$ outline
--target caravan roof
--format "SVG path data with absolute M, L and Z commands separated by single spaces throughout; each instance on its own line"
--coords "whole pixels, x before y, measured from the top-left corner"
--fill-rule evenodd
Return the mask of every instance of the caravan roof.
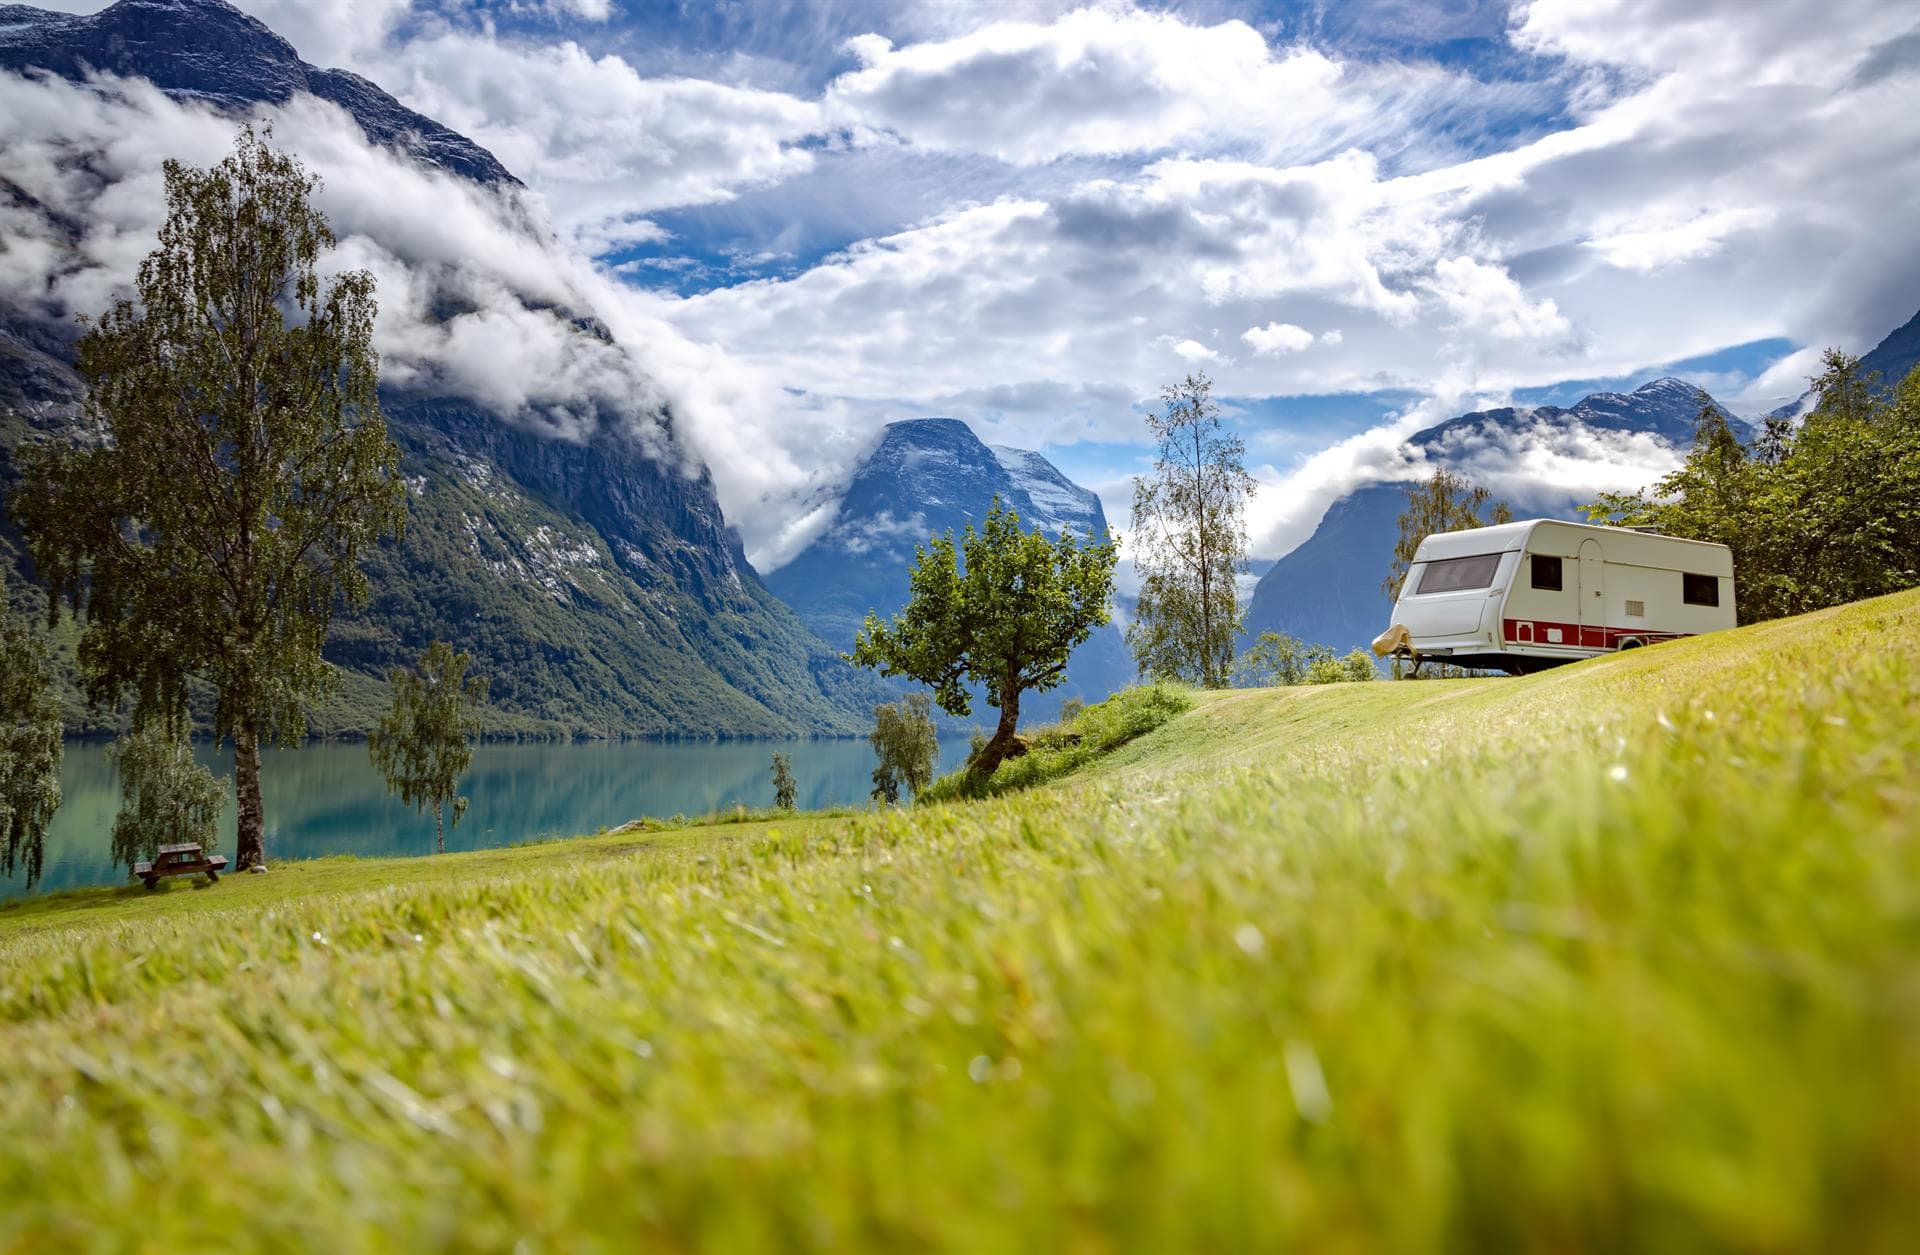
M 1600 538 L 1607 546 L 1609 560 L 1649 566 L 1672 566 L 1684 547 L 1686 563 L 1703 574 L 1731 575 L 1731 555 L 1723 545 L 1614 527 L 1549 519 L 1531 519 L 1474 529 L 1430 535 L 1421 543 L 1415 561 L 1427 561 L 1509 551 L 1576 552 L 1583 538 Z

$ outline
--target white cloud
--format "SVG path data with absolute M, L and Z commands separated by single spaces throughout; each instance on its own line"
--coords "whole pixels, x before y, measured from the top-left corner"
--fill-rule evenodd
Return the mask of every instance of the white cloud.
M 1315 343 L 1315 336 L 1303 328 L 1289 323 L 1271 322 L 1263 326 L 1249 327 L 1240 338 L 1262 356 L 1274 356 L 1301 351 Z M 1337 343 L 1338 333 L 1328 333 L 1337 337 L 1332 343 Z
M 1217 351 L 1195 340 L 1188 338 L 1169 343 L 1168 347 L 1176 355 L 1189 363 L 1208 362 L 1217 363 L 1223 360 Z
M 1455 325 L 1481 331 L 1502 340 L 1550 340 L 1567 335 L 1572 328 L 1551 298 L 1532 300 L 1504 268 L 1467 257 L 1446 257 L 1435 263 L 1430 288 L 1457 320 Z
M 1611 265 L 1626 270 L 1649 272 L 1679 263 L 1703 259 L 1720 250 L 1731 237 L 1742 231 L 1763 229 L 1773 222 L 1775 215 L 1769 208 L 1704 209 L 1683 218 L 1665 223 L 1640 218 L 1632 227 L 1597 236 L 1588 243 Z
M 1469 428 L 1448 434 L 1430 448 L 1408 445 L 1408 438 L 1463 411 L 1497 408 L 1507 402 L 1499 396 L 1429 397 L 1378 425 L 1344 440 L 1285 469 L 1261 467 L 1262 490 L 1252 499 L 1248 523 L 1254 555 L 1278 559 L 1311 535 L 1327 508 L 1342 496 L 1370 484 L 1417 482 L 1442 466 L 1463 474 L 1524 513 L 1594 500 L 1601 492 L 1643 488 L 1671 471 L 1679 461 L 1676 449 L 1650 434 L 1592 428 L 1563 416 Z
M 536 45 L 507 42 L 492 34 L 449 30 L 384 53 L 376 60 L 378 80 L 411 106 L 489 148 L 511 171 L 544 194 L 553 220 L 585 250 L 618 244 L 622 225 L 660 209 L 726 201 L 743 188 L 785 180 L 812 168 L 814 156 L 798 142 L 821 131 L 820 106 L 786 94 L 688 78 L 644 77 L 618 55 L 593 56 L 576 44 Z
M 412 9 L 412 0 L 326 0 L 325 4 L 310 0 L 235 0 L 237 6 L 264 22 L 296 48 L 304 60 L 321 68 L 352 67 L 362 55 L 383 45 L 394 28 Z
M 1415 133 L 1402 122 L 1470 99 L 1486 113 L 1512 108 L 1526 92 L 1488 86 L 1428 65 L 1344 63 L 1309 45 L 1273 46 L 1258 30 L 1236 19 L 1203 26 L 1177 16 L 1116 5 L 1083 8 L 1049 21 L 993 21 L 948 38 L 896 47 L 881 35 L 864 35 L 847 42 L 862 67 L 833 81 L 826 94 L 827 107 L 854 128 L 895 135 L 922 148 L 985 153 L 1016 163 L 1041 163 L 1072 155 L 1252 147 L 1274 161 L 1313 159 L 1357 143 L 1404 145 Z
M 660 420 L 669 397 L 659 382 L 665 376 L 622 346 L 581 332 L 570 320 L 593 312 L 604 281 L 556 248 L 528 201 L 515 189 L 492 190 L 428 169 L 367 143 L 356 125 L 335 106 L 298 96 L 285 107 L 259 110 L 255 118 L 272 125 L 276 144 L 297 154 L 324 181 L 317 198 L 341 242 L 329 268 L 366 268 L 377 278 L 379 307 L 375 331 L 386 381 L 471 399 L 513 421 L 550 435 L 579 440 L 603 424 L 618 424 L 663 459 L 686 461 Z M 33 244 L 16 255 L 31 263 L 0 267 L 0 294 L 58 321 L 99 310 L 129 282 L 140 258 L 152 247 L 165 203 L 159 193 L 161 155 L 209 165 L 231 150 L 235 120 L 171 100 L 144 83 L 103 80 L 98 88 L 0 73 L 0 110 L 12 123 L 0 137 L 0 165 L 32 201 L 9 211 L 8 231 Z M 77 239 L 62 236 L 68 222 L 84 224 Z

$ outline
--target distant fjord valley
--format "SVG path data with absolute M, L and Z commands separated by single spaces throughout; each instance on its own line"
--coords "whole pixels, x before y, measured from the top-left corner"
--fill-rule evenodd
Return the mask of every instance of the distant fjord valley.
M 1033 451 L 989 447 L 958 419 L 895 421 L 842 477 L 846 486 L 829 524 L 791 561 L 757 573 L 664 405 L 598 396 L 564 436 L 418 378 L 381 384 L 381 405 L 399 450 L 409 506 L 405 536 L 368 554 L 369 604 L 339 614 L 324 652 L 344 677 L 339 694 L 312 711 L 310 730 L 320 736 L 363 735 L 376 715 L 386 676 L 453 623 L 491 686 L 484 722 L 488 735 L 574 738 L 846 736 L 864 732 L 872 705 L 903 690 L 843 660 L 867 611 L 889 616 L 903 605 L 913 548 L 931 535 L 979 521 L 996 498 L 1050 534 L 1106 535 L 1109 524 L 1098 498 Z M 174 100 L 234 117 L 308 93 L 343 109 L 373 143 L 453 179 L 500 192 L 519 187 L 516 176 L 481 146 L 403 105 L 364 77 L 311 65 L 268 27 L 219 0 L 123 0 L 89 17 L 13 5 L 0 10 L 0 70 L 54 74 L 79 85 L 97 71 L 147 81 Z M 1244 640 L 1271 630 L 1349 650 L 1380 630 L 1389 607 L 1377 584 L 1408 484 L 1374 483 L 1335 500 L 1310 537 L 1265 570 L 1248 605 Z M 1435 465 L 1486 447 L 1575 442 L 1585 431 L 1643 434 L 1680 456 L 1700 407 L 1696 388 L 1664 378 L 1625 394 L 1598 393 L 1572 406 L 1471 412 L 1417 434 L 1408 444 Z M 16 452 L 31 439 L 83 439 L 83 385 L 73 366 L 76 327 L 44 301 L 0 299 L 0 492 L 17 482 Z M 1106 625 L 1074 653 L 1063 684 L 1029 707 L 1042 718 L 1068 700 L 1095 701 L 1135 678 L 1118 626 Z M 591 307 L 556 308 L 530 293 L 513 294 L 519 314 L 561 323 L 585 350 L 618 353 Z M 17 524 L 0 515 L 0 574 L 15 612 L 40 608 Z M 79 268 L 85 231 L 3 179 L 0 187 Z M 87 708 L 72 675 L 70 633 L 61 690 L 70 734 L 112 732 L 117 716 Z M 1896 380 L 1912 362 L 1920 334 L 1909 322 L 1862 361 Z M 1544 490 L 1515 493 L 1516 504 L 1547 516 L 1574 517 L 1581 503 Z M 449 290 L 437 298 L 450 318 L 466 299 Z M 76 149 L 63 158 L 77 169 L 96 156 Z

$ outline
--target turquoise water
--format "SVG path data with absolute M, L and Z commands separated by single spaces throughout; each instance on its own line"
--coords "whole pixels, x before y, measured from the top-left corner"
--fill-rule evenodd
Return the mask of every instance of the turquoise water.
M 496 847 L 542 838 L 589 833 L 643 816 L 699 815 L 740 805 L 759 807 L 773 805 L 770 760 L 774 750 L 790 754 L 802 808 L 864 803 L 870 791 L 874 754 L 863 739 L 783 742 L 656 742 L 480 745 L 461 787 L 471 805 L 462 823 L 446 834 L 449 851 Z M 388 796 L 361 743 L 314 743 L 295 749 L 268 751 L 262 760 L 268 861 L 348 853 L 363 856 L 421 855 L 433 852 L 433 819 Z M 109 833 L 119 802 L 117 778 L 101 743 L 68 743 L 61 776 L 65 799 L 48 834 L 45 872 L 34 893 L 91 885 L 126 883 L 126 869 L 109 862 Z M 231 751 L 205 745 L 198 754 L 219 776 L 231 774 Z M 941 741 L 941 771 L 949 771 L 965 760 L 966 739 Z M 220 824 L 219 850 L 232 856 L 235 818 L 230 802 Z M 17 871 L 11 880 L 0 879 L 0 899 L 25 894 L 24 875 Z

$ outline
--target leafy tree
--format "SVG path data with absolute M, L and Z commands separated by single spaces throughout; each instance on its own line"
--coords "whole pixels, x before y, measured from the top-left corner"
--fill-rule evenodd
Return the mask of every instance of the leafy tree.
M 1152 476 L 1135 478 L 1131 521 L 1135 563 L 1142 580 L 1135 616 L 1125 635 L 1142 673 L 1218 687 L 1227 684 L 1245 611 L 1238 603 L 1235 576 L 1244 569 L 1247 546 L 1245 507 L 1257 484 L 1244 468 L 1244 441 L 1224 431 L 1205 375 L 1188 375 L 1180 384 L 1163 389 L 1164 414 L 1148 415 L 1147 424 L 1159 448 Z
M 1017 514 L 1004 508 L 996 497 L 979 532 L 970 523 L 957 551 L 951 530 L 918 548 L 907 607 L 888 624 L 870 612 L 848 658 L 858 666 L 878 668 L 885 675 L 904 675 L 928 687 L 942 709 L 959 717 L 972 713 L 968 684 L 985 686 L 987 703 L 1000 711 L 995 733 L 969 763 L 969 780 L 983 785 L 1015 744 L 1021 694 L 1054 688 L 1064 679 L 1070 652 L 1109 619 L 1115 557 L 1112 540 L 1078 541 L 1069 530 L 1053 543 L 1039 530 L 1022 532 Z
M 1236 667 L 1237 682 L 1246 687 L 1288 686 L 1377 680 L 1379 673 L 1367 650 L 1357 648 L 1344 657 L 1339 656 L 1328 646 L 1303 642 L 1287 634 L 1269 631 L 1264 633 L 1241 656 Z
M 25 624 L 16 622 L 0 610 L 0 867 L 11 878 L 17 865 L 24 868 L 29 888 L 39 880 L 44 867 L 45 832 L 62 800 L 58 776 L 63 756 L 61 710 L 54 695 L 52 671 L 43 648 Z
M 1490 491 L 1445 468 L 1437 468 L 1427 483 L 1406 489 L 1408 508 L 1397 518 L 1398 532 L 1388 575 L 1380 585 L 1388 600 L 1396 602 L 1421 543 L 1430 535 L 1475 528 L 1512 521 L 1512 510 L 1504 503 L 1494 503 L 1487 519 L 1481 519 L 1480 512 L 1492 500 Z
M 1817 402 L 1798 426 L 1771 421 L 1752 449 L 1743 446 L 1721 414 L 1704 406 L 1692 449 L 1682 466 L 1646 491 L 1604 495 L 1586 508 L 1590 517 L 1659 528 L 1666 534 L 1727 544 L 1734 556 L 1738 621 L 1747 623 L 1816 609 L 1920 585 L 1920 370 L 1889 393 L 1849 355 L 1829 349 L 1822 373 L 1812 381 Z
M 387 783 L 389 792 L 399 794 L 404 804 L 433 811 L 436 822 L 436 851 L 444 851 L 445 813 L 451 803 L 452 822 L 455 827 L 466 812 L 468 800 L 457 793 L 459 779 L 470 765 L 473 743 L 479 732 L 478 707 L 486 701 L 488 681 L 465 675 L 471 659 L 466 652 L 456 654 L 446 642 L 434 641 L 423 656 L 418 671 L 397 667 L 391 674 L 392 704 L 368 738 L 370 758 Z
M 367 583 L 357 564 L 363 550 L 404 522 L 404 494 L 376 396 L 373 278 L 363 271 L 321 279 L 317 261 L 335 239 L 310 199 L 318 180 L 247 129 L 231 155 L 209 170 L 165 163 L 166 216 L 158 246 L 139 266 L 135 300 L 120 299 L 79 341 L 77 363 L 89 386 L 88 411 L 106 440 L 91 448 L 41 446 L 26 457 L 14 510 L 37 566 L 50 585 L 49 614 L 63 596 L 88 616 L 78 652 L 89 698 L 98 708 L 133 693 L 135 722 L 184 720 L 189 679 L 204 680 L 215 692 L 214 731 L 235 741 L 239 868 L 264 860 L 260 749 L 263 737 L 293 743 L 304 733 L 305 704 L 337 683 L 321 654 L 336 602 L 363 602 Z
M 216 777 L 194 758 L 190 744 L 158 720 L 124 734 L 107 752 L 118 771 L 121 785 L 121 805 L 111 832 L 112 859 L 131 868 L 138 859 L 152 860 L 162 844 L 197 843 L 210 855 L 216 842 L 216 822 L 231 782 Z
M 1333 658 L 1333 651 L 1324 645 L 1308 644 L 1288 634 L 1266 631 L 1240 657 L 1237 667 L 1239 682 L 1248 687 L 1291 686 L 1303 683 L 1317 661 Z
M 878 760 L 873 776 L 873 799 L 891 804 L 898 803 L 903 784 L 915 797 L 931 783 L 938 754 L 937 730 L 931 716 L 932 699 L 928 693 L 911 693 L 894 703 L 874 707 L 875 726 L 869 738 Z
M 1829 350 L 1822 375 L 1812 381 L 1818 400 L 1803 420 L 1784 458 L 1763 473 L 1755 515 L 1761 534 L 1751 559 L 1766 582 L 1754 614 L 1795 614 L 1920 585 L 1920 371 L 1911 372 L 1891 393 L 1882 390 L 1877 375 L 1862 375 L 1856 358 Z
M 789 755 L 775 751 L 772 755 L 772 774 L 775 793 L 775 804 L 778 809 L 792 811 L 796 806 L 797 783 L 791 769 Z

